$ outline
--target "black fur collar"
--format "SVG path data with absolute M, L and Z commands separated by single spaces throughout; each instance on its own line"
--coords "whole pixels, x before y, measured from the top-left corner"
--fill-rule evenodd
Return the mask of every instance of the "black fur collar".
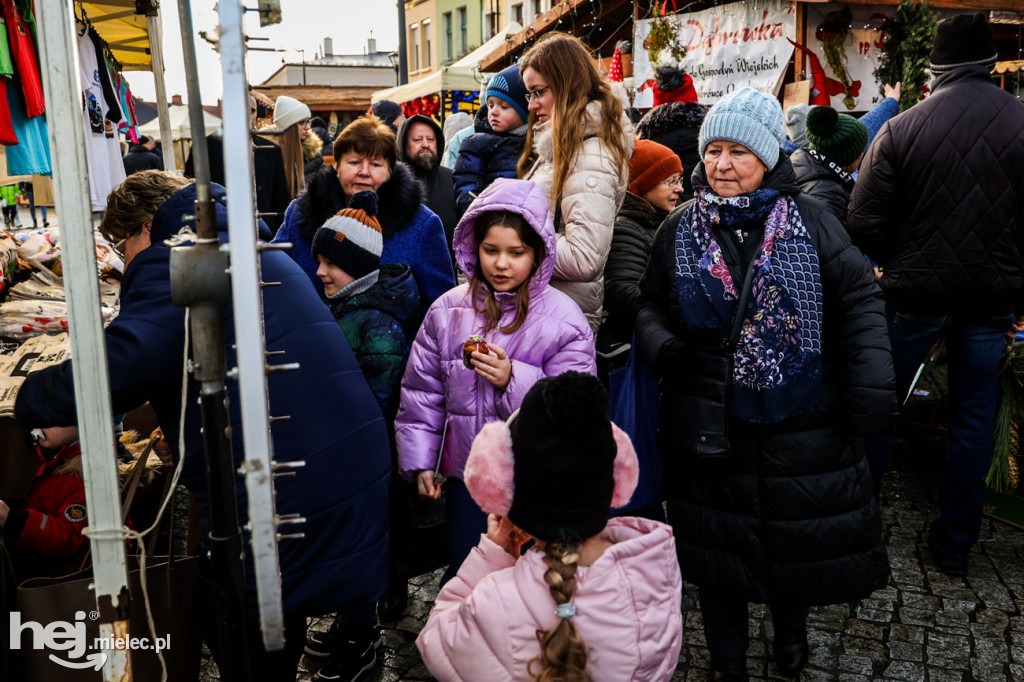
M 683 102 L 671 102 L 654 108 L 643 117 L 637 127 L 638 134 L 645 140 L 658 133 L 681 128 L 696 128 L 700 127 L 708 110 L 707 106 L 699 103 Z
M 323 166 L 310 177 L 304 190 L 295 200 L 299 228 L 302 236 L 311 242 L 316 231 L 329 218 L 349 204 L 339 181 L 336 168 Z M 398 162 L 389 180 L 382 185 L 378 193 L 378 217 L 384 238 L 389 238 L 398 230 L 411 222 L 423 201 L 423 188 L 404 163 Z

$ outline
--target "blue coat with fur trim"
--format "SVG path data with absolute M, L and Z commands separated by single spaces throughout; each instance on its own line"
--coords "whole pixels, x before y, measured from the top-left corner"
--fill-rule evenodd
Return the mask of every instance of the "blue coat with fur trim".
M 439 218 L 423 204 L 423 188 L 406 165 L 398 162 L 389 180 L 378 189 L 378 216 L 384 239 L 381 264 L 402 263 L 410 267 L 420 293 L 421 313 L 438 297 L 456 284 L 454 272 L 443 227 Z M 311 253 L 312 237 L 326 220 L 348 205 L 348 198 L 341 187 L 336 167 L 323 167 L 310 177 L 304 190 L 288 207 L 283 224 L 272 241 L 292 243 L 292 248 L 287 252 L 305 272 L 319 294 L 323 296 L 323 284 L 316 275 L 317 265 Z
M 283 253 L 265 250 L 260 258 L 263 278 L 283 285 L 262 290 L 267 351 L 286 351 L 283 361 L 300 363 L 300 370 L 268 376 L 271 415 L 292 417 L 272 427 L 276 461 L 305 461 L 305 467 L 275 482 L 278 514 L 299 513 L 308 520 L 300 529 L 306 538 L 280 544 L 284 613 L 313 616 L 374 602 L 382 593 L 387 575 L 389 446 L 384 419 L 341 330 L 295 263 Z M 120 313 L 105 331 L 113 410 L 118 414 L 150 402 L 173 450 L 177 455 L 184 335 L 185 309 L 172 304 L 169 274 L 170 247 L 161 243 L 184 225 L 183 215 L 194 213 L 194 184 L 172 195 L 154 215 L 151 232 L 153 245 L 139 253 L 125 270 Z M 32 374 L 20 388 L 15 417 L 28 428 L 77 423 L 70 362 Z M 209 512 L 197 383 L 189 379 L 185 423 L 185 461 L 181 480 L 199 500 L 204 539 L 209 531 Z M 243 460 L 238 383 L 227 380 L 236 466 Z M 223 309 L 228 368 L 236 364 L 233 313 L 230 305 Z M 227 242 L 225 192 L 214 184 L 219 238 Z M 241 524 L 248 520 L 245 481 L 239 477 L 236 489 Z M 247 570 L 250 618 L 256 617 L 254 572 L 250 563 Z M 201 577 L 209 568 L 206 552 L 201 552 Z
M 483 107 L 478 112 L 475 121 L 475 133 L 462 141 L 454 170 L 454 178 L 457 210 L 461 217 L 475 198 L 497 178 L 517 178 L 517 164 L 525 145 L 525 134 L 495 133 L 488 123 L 486 115 L 487 108 Z

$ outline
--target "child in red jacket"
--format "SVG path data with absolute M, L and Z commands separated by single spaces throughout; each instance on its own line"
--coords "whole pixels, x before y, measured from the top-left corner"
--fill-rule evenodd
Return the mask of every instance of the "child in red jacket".
M 16 553 L 19 578 L 67 575 L 88 566 L 88 543 L 82 532 L 88 524 L 85 490 L 82 475 L 80 443 L 76 442 L 59 448 L 53 457 L 48 459 L 41 449 L 37 450 L 43 462 L 29 491 L 23 509 L 10 509 L 5 502 L 0 501 L 0 524 L 4 538 L 9 547 L 23 550 Z

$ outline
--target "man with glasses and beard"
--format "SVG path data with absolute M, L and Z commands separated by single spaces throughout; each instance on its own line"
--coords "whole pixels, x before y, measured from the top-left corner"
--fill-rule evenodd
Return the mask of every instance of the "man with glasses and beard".
M 418 114 L 407 119 L 400 128 L 397 140 L 398 150 L 398 158 L 408 164 L 425 189 L 424 204 L 441 219 L 450 251 L 455 227 L 458 223 L 452 170 L 440 165 L 440 150 L 444 140 L 442 128 L 430 117 Z

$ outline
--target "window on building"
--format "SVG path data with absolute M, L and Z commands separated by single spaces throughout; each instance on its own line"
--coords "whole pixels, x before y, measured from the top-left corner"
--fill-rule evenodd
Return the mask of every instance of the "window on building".
M 411 57 L 410 62 L 412 66 L 412 71 L 415 72 L 420 70 L 420 60 L 421 50 L 419 25 L 414 25 L 410 27 L 410 38 L 409 42 L 411 51 Z
M 424 61 L 425 67 L 429 69 L 432 67 L 432 26 L 429 20 L 422 21 L 422 28 L 425 51 Z
M 453 59 L 453 37 L 452 16 L 452 12 L 447 12 L 442 15 L 443 25 L 442 27 L 444 32 L 443 39 L 443 53 L 445 62 Z
M 464 6 L 457 9 L 457 16 L 459 29 L 458 52 L 458 56 L 462 56 L 466 54 L 468 46 L 468 21 L 467 8 Z
M 543 2 L 542 0 L 532 0 L 533 6 L 533 12 L 532 17 L 534 19 L 544 13 Z
M 521 25 L 524 25 L 524 6 L 522 2 L 512 5 L 510 9 L 511 15 L 511 20 Z

